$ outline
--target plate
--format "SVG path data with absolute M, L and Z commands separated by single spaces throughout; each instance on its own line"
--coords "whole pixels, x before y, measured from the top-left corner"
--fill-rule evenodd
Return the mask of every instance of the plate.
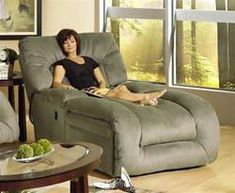
M 46 157 L 51 154 L 51 153 L 55 151 L 55 148 L 54 147 L 51 149 L 52 150 L 44 154 L 37 156 L 27 158 L 23 158 L 17 159 L 16 156 L 17 155 L 16 153 L 13 157 L 13 161 L 14 160 L 18 162 L 24 163 L 28 163 L 36 161 Z

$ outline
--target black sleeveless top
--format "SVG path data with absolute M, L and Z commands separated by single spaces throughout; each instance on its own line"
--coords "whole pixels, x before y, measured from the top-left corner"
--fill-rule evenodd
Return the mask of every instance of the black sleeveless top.
M 65 75 L 69 81 L 72 86 L 76 88 L 82 90 L 80 89 L 88 88 L 94 86 L 96 87 L 99 86 L 98 83 L 95 78 L 94 73 L 94 69 L 100 66 L 96 62 L 96 61 L 89 57 L 85 56 L 83 56 L 83 58 L 85 62 L 84 64 L 78 64 L 75 62 L 69 59 L 65 58 L 61 60 L 56 62 L 55 65 L 62 65 L 65 70 Z

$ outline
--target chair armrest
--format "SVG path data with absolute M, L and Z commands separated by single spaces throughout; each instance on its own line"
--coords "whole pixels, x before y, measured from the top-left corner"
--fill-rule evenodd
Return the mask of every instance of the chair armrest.
M 93 120 L 103 122 L 106 128 L 112 135 L 113 139 L 115 143 L 114 146 L 121 151 L 123 150 L 123 154 L 127 154 L 131 151 L 133 157 L 138 157 L 140 153 L 139 148 L 132 148 L 135 147 L 139 147 L 142 132 L 141 131 L 141 127 L 140 122 L 134 111 L 133 113 L 125 104 L 133 105 L 129 102 L 125 101 L 121 101 L 117 99 L 107 98 L 85 97 L 80 97 L 82 98 L 69 100 L 65 106 L 69 109 L 69 113 L 83 117 L 86 117 L 86 120 L 92 120 L 90 121 L 86 121 L 88 125 L 92 124 Z M 87 126 L 87 130 L 94 129 L 94 127 Z M 137 104 L 133 104 L 134 107 Z M 85 120 L 82 117 L 81 120 Z
M 218 119 L 215 111 L 211 105 L 210 103 L 209 103 L 204 99 L 196 95 L 182 91 L 168 90 L 164 96 L 162 98 L 166 100 L 169 100 L 176 103 L 180 105 L 188 111 L 192 116 L 195 122 L 195 124 L 197 131 L 197 136 L 195 140 L 203 147 L 211 159 L 211 160 L 208 161 L 211 162 L 217 157 L 219 142 L 220 134 L 220 127 Z
M 126 106 L 122 103 L 120 103 L 121 100 L 109 98 L 86 97 L 80 97 L 79 100 L 75 99 L 69 100 L 66 105 L 70 112 L 71 113 L 78 114 L 81 116 L 106 122 L 106 123 L 111 124 L 109 128 L 118 134 L 123 135 L 122 139 L 130 140 L 130 135 L 134 141 L 135 139 L 137 144 L 139 143 L 141 134 L 141 128 L 137 117 L 135 113 L 133 112 Z M 131 129 L 125 129 L 130 127 L 131 124 Z M 130 102 L 124 102 L 125 104 Z
M 140 93 L 160 91 L 164 89 L 165 87 L 165 85 L 152 83 L 148 82 L 140 81 L 127 81 L 125 84 L 128 88 L 130 91 L 137 93 Z
M 48 102 L 55 104 L 53 105 L 63 106 L 67 101 L 72 99 L 77 98 L 84 96 L 87 96 L 87 94 L 79 90 L 73 89 L 55 88 L 47 88 L 49 89 L 44 89 L 44 90 L 38 93 L 43 99 L 44 100 Z

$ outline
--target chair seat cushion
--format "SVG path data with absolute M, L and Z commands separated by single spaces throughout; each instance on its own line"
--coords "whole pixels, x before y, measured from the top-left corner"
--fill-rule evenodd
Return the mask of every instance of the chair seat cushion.
M 194 120 L 192 116 L 188 111 L 178 104 L 168 100 L 163 99 L 159 99 L 159 102 L 157 106 L 141 106 L 137 104 L 130 103 L 123 101 L 119 101 L 124 105 L 136 115 L 138 119 L 142 132 L 140 142 L 140 147 L 146 146 L 163 143 L 192 140 L 196 137 L 196 129 Z
M 190 113 L 184 108 L 178 104 L 171 101 L 163 99 L 159 99 L 159 102 L 157 106 L 143 106 L 125 101 L 121 100 L 111 99 L 93 99 L 100 104 L 95 105 L 95 104 L 92 105 L 91 114 L 89 114 L 88 105 L 86 109 L 81 108 L 81 104 L 79 105 L 76 103 L 81 103 L 81 97 L 79 100 L 75 99 L 69 101 L 68 106 L 67 123 L 88 130 L 93 133 L 101 133 L 98 135 L 102 135 L 108 137 L 112 131 L 106 130 L 101 128 L 112 128 L 107 126 L 113 122 L 107 116 L 107 114 L 122 114 L 126 111 L 128 111 L 124 113 L 132 112 L 133 119 L 138 121 L 137 125 L 141 128 L 140 146 L 146 146 L 163 143 L 192 140 L 196 137 L 196 129 L 194 120 Z M 127 121 L 125 116 L 119 116 L 118 118 L 120 122 L 124 121 L 125 122 Z M 115 108 L 114 103 L 123 106 L 123 108 Z M 99 114 L 94 114 L 95 111 L 99 111 Z M 130 124 L 127 126 L 131 127 L 134 125 Z M 87 125 L 90 125 L 90 128 L 86 128 Z M 97 129 L 93 127 L 96 125 Z M 95 110 L 97 108 L 100 110 Z M 80 118 L 77 116 L 80 115 Z M 88 97 L 84 97 L 84 99 Z

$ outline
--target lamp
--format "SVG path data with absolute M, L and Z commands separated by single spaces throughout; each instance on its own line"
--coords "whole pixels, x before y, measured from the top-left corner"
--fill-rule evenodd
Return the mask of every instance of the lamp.
M 4 62 L 7 61 L 8 55 L 7 51 L 3 49 L 0 48 L 0 62 Z
M 1 48 L 0 46 L 0 78 L 9 78 L 7 77 L 12 76 L 14 63 L 15 61 L 18 57 L 17 53 L 13 49 L 7 48 L 2 46 Z

